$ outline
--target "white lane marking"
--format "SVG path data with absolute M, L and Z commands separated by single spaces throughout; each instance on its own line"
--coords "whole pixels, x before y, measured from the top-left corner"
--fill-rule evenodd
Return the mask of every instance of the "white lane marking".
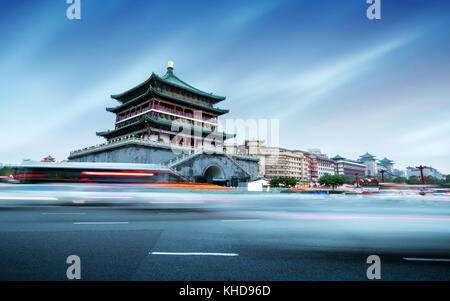
M 156 255 L 165 255 L 184 256 L 239 256 L 239 254 L 235 253 L 215 253 L 195 252 L 152 252 L 149 254 Z
M 403 258 L 404 260 L 409 261 L 419 261 L 436 262 L 450 262 L 450 259 L 446 259 L 432 258 Z
M 127 224 L 130 222 L 75 222 L 72 224 L 83 225 L 100 224 Z
M 228 220 L 221 220 L 221 222 L 245 222 L 260 221 L 260 219 L 232 219 Z

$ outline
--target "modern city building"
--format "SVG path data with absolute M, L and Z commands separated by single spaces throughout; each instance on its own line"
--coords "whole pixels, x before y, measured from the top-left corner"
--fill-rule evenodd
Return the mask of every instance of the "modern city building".
M 426 177 L 431 176 L 437 179 L 441 180 L 446 178 L 446 175 L 442 174 L 432 167 L 426 167 L 423 169 L 423 173 L 424 177 Z M 420 177 L 421 175 L 421 173 L 419 169 L 415 167 L 410 167 L 409 165 L 406 169 L 406 177 L 408 178 L 412 176 L 416 176 Z
M 307 151 L 309 152 L 305 152 L 305 156 L 309 159 L 309 163 L 310 177 L 312 183 L 316 182 L 323 176 L 327 174 L 332 175 L 336 174 L 336 165 L 334 161 L 330 159 L 318 149 L 311 149 Z
M 366 175 L 366 171 L 367 167 L 366 165 L 359 162 L 353 160 L 347 159 L 339 155 L 334 156 L 336 157 L 331 158 L 335 163 L 335 171 L 337 175 L 356 176 L 360 177 L 364 177 Z
M 258 159 L 250 156 L 237 155 L 231 155 L 224 152 L 224 141 L 236 135 L 218 131 L 218 118 L 229 110 L 217 108 L 216 104 L 225 100 L 225 96 L 218 96 L 198 89 L 178 78 L 173 71 L 173 63 L 169 62 L 166 74 L 160 77 L 154 73 L 144 82 L 122 93 L 110 96 L 120 104 L 116 106 L 105 109 L 116 115 L 114 129 L 100 132 L 96 135 L 106 138 L 105 143 L 71 152 L 68 161 L 83 162 L 111 162 L 160 164 L 168 167 L 182 176 L 189 182 L 204 182 L 228 185 L 232 183 L 246 182 L 256 178 L 258 170 Z
M 405 172 L 404 170 L 394 169 L 393 168 L 392 174 L 393 176 L 400 177 L 405 177 Z
M 264 141 L 258 140 L 246 140 L 243 145 L 225 145 L 227 152 L 236 154 L 256 156 L 259 160 L 259 175 L 265 179 L 269 180 L 273 178 L 286 177 L 293 177 L 299 180 L 303 186 L 309 186 L 311 180 L 309 168 L 309 160 L 304 151 L 296 150 L 291 150 L 284 148 L 266 146 Z

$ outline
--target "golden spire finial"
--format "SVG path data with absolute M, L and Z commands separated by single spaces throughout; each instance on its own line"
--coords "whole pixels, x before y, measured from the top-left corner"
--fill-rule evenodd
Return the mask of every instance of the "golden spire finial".
M 172 62 L 174 61 L 168 61 L 168 66 L 169 68 L 173 68 L 174 63 Z

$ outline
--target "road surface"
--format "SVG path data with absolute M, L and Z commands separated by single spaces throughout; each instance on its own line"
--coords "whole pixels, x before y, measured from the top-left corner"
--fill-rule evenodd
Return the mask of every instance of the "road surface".
M 28 185 L 5 185 L 0 188 L 0 280 L 67 280 L 66 271 L 69 266 L 66 262 L 68 255 L 78 255 L 81 261 L 81 280 L 254 280 L 367 280 L 367 256 L 378 255 L 381 261 L 381 280 L 450 280 L 450 198 L 448 194 L 429 194 L 422 196 L 414 192 L 385 192 L 375 195 L 328 195 L 194 191 L 155 191 L 136 186 L 118 188 L 114 186 Z

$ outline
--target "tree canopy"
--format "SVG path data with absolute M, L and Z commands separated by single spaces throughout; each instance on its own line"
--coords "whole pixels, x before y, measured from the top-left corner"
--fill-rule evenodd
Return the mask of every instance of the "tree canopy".
M 336 186 L 339 186 L 345 184 L 345 178 L 339 175 L 333 175 L 325 174 L 325 175 L 319 178 L 319 184 L 327 186 L 331 186 L 333 190 L 334 190 Z
M 298 180 L 296 178 L 292 177 L 282 177 L 278 178 L 274 178 L 269 180 L 269 183 L 271 187 L 293 187 L 297 184 Z
M 11 168 L 7 167 L 3 167 L 1 168 L 0 169 L 0 176 L 10 176 L 8 175 L 12 174 L 13 170 Z

